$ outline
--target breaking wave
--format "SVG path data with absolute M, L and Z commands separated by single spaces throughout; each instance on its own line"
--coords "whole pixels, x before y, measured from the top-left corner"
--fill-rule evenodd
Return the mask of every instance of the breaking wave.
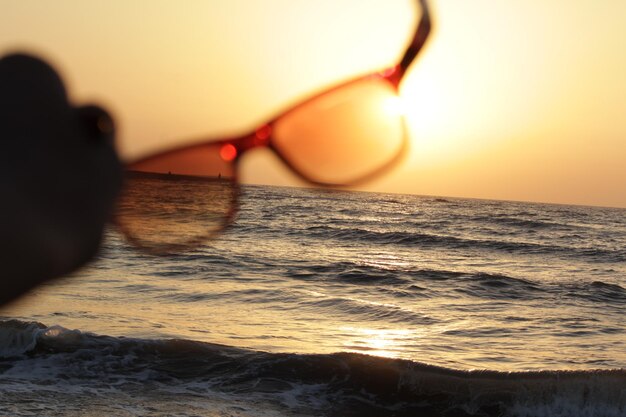
M 351 353 L 319 354 L 270 353 L 180 339 L 161 340 L 104 336 L 34 322 L 0 321 L 0 384 L 6 397 L 27 390 L 31 394 L 58 391 L 61 396 L 68 389 L 83 389 L 91 395 L 109 397 L 130 389 L 134 396 L 148 396 L 157 391 L 196 399 L 218 395 L 261 404 L 265 402 L 300 415 L 352 416 L 403 416 L 426 415 L 463 416 L 592 416 L 614 417 L 626 415 L 626 370 L 502 372 L 482 370 L 457 370 L 416 362 Z

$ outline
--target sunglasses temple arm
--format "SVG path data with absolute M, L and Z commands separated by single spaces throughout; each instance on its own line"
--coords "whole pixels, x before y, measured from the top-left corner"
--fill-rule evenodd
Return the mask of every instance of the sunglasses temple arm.
M 414 37 L 411 43 L 407 49 L 404 56 L 401 61 L 400 65 L 400 69 L 403 74 L 406 71 L 424 45 L 428 37 L 431 30 L 431 20 L 428 5 L 426 0 L 418 0 L 418 2 L 421 6 L 422 10 L 422 16 L 419 23 Z

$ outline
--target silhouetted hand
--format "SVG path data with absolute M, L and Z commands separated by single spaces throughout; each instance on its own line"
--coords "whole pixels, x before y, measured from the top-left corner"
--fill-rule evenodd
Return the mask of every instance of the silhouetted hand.
M 121 181 L 121 167 L 114 149 L 114 131 L 112 119 L 105 111 L 95 106 L 72 107 L 68 101 L 63 84 L 56 72 L 41 60 L 26 55 L 10 55 L 0 60 L 0 303 L 5 303 L 44 281 L 69 273 L 92 258 L 98 249 L 104 226 L 110 215 Z

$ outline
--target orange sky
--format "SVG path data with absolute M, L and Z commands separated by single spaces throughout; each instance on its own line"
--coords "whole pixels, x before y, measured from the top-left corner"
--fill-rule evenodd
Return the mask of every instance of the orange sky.
M 365 187 L 371 190 L 438 195 L 615 206 L 626 207 L 626 52 L 626 2 L 579 0 L 530 1 L 526 0 L 439 1 L 432 2 L 436 28 L 424 53 L 413 66 L 401 88 L 411 132 L 411 152 L 399 168 Z M 48 58 L 62 71 L 75 101 L 94 100 L 109 106 L 120 125 L 120 149 L 125 157 L 138 156 L 155 149 L 167 147 L 183 139 L 241 132 L 309 94 L 337 81 L 390 65 L 398 58 L 415 18 L 412 0 L 360 0 L 301 2 L 287 0 L 150 2 L 56 0 L 52 2 L 0 0 L 0 52 L 29 49 Z M 286 184 L 293 180 L 272 156 L 260 151 L 243 160 L 243 178 L 250 182 Z

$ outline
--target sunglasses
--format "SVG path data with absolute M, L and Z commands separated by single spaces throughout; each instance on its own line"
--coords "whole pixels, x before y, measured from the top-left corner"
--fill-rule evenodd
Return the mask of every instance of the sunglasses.
M 307 183 L 317 186 L 332 187 L 352 185 L 368 180 L 391 167 L 403 156 L 407 148 L 407 137 L 403 113 L 398 91 L 401 80 L 427 39 L 431 26 L 426 0 L 418 0 L 422 15 L 412 40 L 399 63 L 384 71 L 360 77 L 317 94 L 271 119 L 253 131 L 235 138 L 216 139 L 147 156 L 126 165 L 124 186 L 117 207 L 115 222 L 131 243 L 149 252 L 160 254 L 176 252 L 191 248 L 223 231 L 233 220 L 237 211 L 240 188 L 238 180 L 238 162 L 245 152 L 260 147 L 270 148 L 281 161 Z

